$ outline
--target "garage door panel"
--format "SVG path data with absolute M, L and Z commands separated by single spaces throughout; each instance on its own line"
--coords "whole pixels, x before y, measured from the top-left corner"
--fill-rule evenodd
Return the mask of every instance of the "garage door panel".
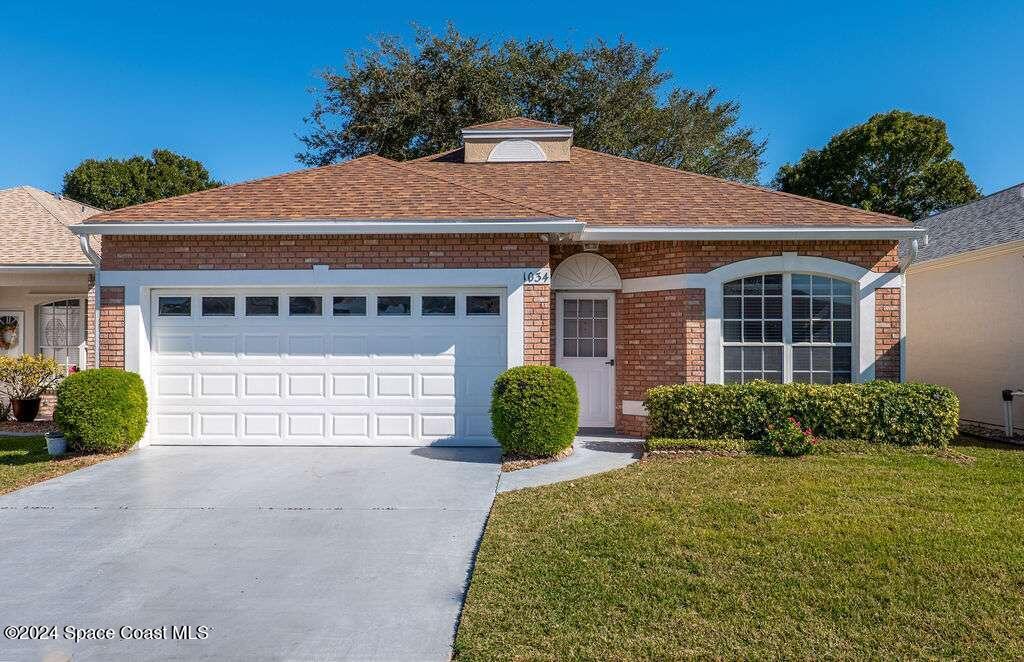
M 281 338 L 279 333 L 268 334 L 243 334 L 242 338 L 243 354 L 242 358 L 248 360 L 257 360 L 261 361 L 272 360 L 276 362 L 282 360 L 281 353 Z
M 361 360 L 368 355 L 368 344 L 366 335 L 343 334 L 333 334 L 331 340 L 331 354 L 335 357 L 354 357 Z
M 412 316 L 377 317 L 369 300 L 366 318 L 332 317 L 327 293 L 323 317 L 295 319 L 287 315 L 287 293 L 282 295 L 281 314 L 275 317 L 245 316 L 241 305 L 235 317 L 203 318 L 195 302 L 202 292 L 193 295 L 193 317 L 154 318 L 152 363 L 155 388 L 153 420 L 157 443 L 238 444 L 349 444 L 420 445 L 435 443 L 493 444 L 488 409 L 492 381 L 506 367 L 506 318 L 467 318 L 461 303 L 457 316 L 421 317 L 415 295 Z
M 290 397 L 295 397 L 299 398 L 308 397 L 314 397 L 321 398 L 326 395 L 325 386 L 325 376 L 320 373 L 300 374 L 292 373 L 285 375 L 285 381 L 287 385 L 286 394 Z
M 282 392 L 281 386 L 282 376 L 276 373 L 260 372 L 255 373 L 247 373 L 242 375 L 244 396 L 248 398 L 257 397 L 279 397 Z
M 289 358 L 298 359 L 302 359 L 307 358 L 321 360 L 325 357 L 327 342 L 327 337 L 323 334 L 288 334 L 287 341 L 287 353 Z
M 332 395 L 335 397 L 349 397 L 366 398 L 370 397 L 370 379 L 371 375 L 367 372 L 353 373 L 338 373 L 336 372 L 331 374 L 332 384 Z

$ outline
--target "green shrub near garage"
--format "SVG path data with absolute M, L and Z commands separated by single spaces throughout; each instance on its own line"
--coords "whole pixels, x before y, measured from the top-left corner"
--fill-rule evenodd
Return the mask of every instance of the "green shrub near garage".
M 763 440 L 770 426 L 778 426 L 790 416 L 812 430 L 816 436 L 827 439 L 857 439 L 879 443 L 944 447 L 957 436 L 959 416 L 959 400 L 950 388 L 930 384 L 875 381 L 863 384 L 810 385 L 806 384 L 775 384 L 756 380 L 752 383 L 723 385 L 709 384 L 661 386 L 648 391 L 644 403 L 648 413 L 648 423 L 651 437 L 683 439 L 736 439 Z
M 492 391 L 491 413 L 493 434 L 506 452 L 534 456 L 552 456 L 571 446 L 578 428 L 579 403 L 575 381 L 565 370 L 551 366 L 519 366 L 505 371 L 496 379 Z
M 147 396 L 143 382 L 138 374 L 113 368 L 97 368 L 71 374 L 62 382 L 57 391 L 57 403 L 54 413 L 54 420 L 73 450 L 108 453 L 127 450 L 143 437 L 147 420 Z

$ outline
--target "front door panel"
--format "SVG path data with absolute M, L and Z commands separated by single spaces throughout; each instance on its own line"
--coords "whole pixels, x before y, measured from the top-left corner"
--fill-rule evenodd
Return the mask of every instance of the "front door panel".
M 558 331 L 557 364 L 571 374 L 576 382 L 580 400 L 580 427 L 610 427 L 614 425 L 614 294 L 606 293 L 566 294 L 557 295 L 557 321 Z

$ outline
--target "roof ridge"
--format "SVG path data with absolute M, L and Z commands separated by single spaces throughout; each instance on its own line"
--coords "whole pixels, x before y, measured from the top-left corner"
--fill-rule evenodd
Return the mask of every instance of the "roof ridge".
M 938 217 L 981 202 L 988 199 L 1008 192 L 1014 189 L 1020 188 L 1022 192 L 1020 200 L 1024 200 L 1024 182 L 1020 182 L 983 196 L 975 200 L 942 210 L 930 216 L 926 217 L 922 220 L 934 219 Z
M 435 173 L 423 172 L 417 169 L 412 169 L 401 162 L 384 159 L 388 164 L 407 172 L 411 172 L 419 175 L 429 177 L 436 180 L 443 181 L 450 184 L 487 197 L 516 205 L 524 208 L 539 212 L 547 216 L 551 216 L 564 218 L 568 217 L 564 213 L 543 209 L 513 198 L 501 196 L 491 192 L 478 189 Z
M 415 163 L 450 155 L 461 150 L 464 150 L 464 146 L 460 146 L 448 150 L 415 158 L 400 162 L 401 163 Z
M 630 163 L 657 168 L 680 174 L 701 178 L 738 188 L 770 194 L 798 200 L 805 203 L 812 203 L 830 208 L 837 207 L 845 210 L 899 221 L 913 225 L 912 221 L 896 216 L 857 208 L 776 190 L 770 188 L 741 183 L 726 179 L 654 163 L 639 160 L 580 147 L 573 146 L 571 150 L 578 150 L 604 157 L 626 161 Z

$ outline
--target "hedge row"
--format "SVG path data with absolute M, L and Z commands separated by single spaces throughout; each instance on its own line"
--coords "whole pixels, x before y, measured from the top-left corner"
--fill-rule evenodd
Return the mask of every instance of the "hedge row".
M 959 401 L 951 389 L 928 384 L 876 381 L 864 384 L 838 384 L 834 385 L 780 384 L 757 381 L 745 384 L 715 385 L 678 385 L 658 387 L 649 390 L 644 403 L 648 413 L 650 437 L 685 439 L 763 439 L 769 425 L 778 425 L 790 415 L 812 429 L 817 436 L 828 439 L 855 439 L 901 445 L 925 445 L 943 447 L 955 438 L 958 429 Z

